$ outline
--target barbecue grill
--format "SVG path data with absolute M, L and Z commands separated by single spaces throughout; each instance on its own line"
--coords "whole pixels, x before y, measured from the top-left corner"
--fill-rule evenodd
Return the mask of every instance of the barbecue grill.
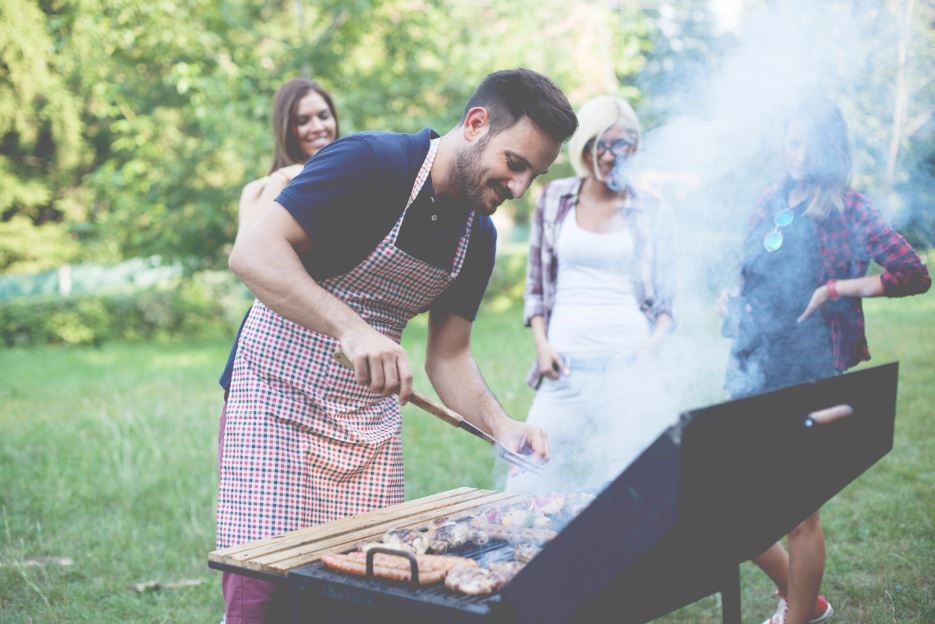
M 317 621 L 496 622 L 602 622 L 609 611 L 619 622 L 646 622 L 713 593 L 721 592 L 723 622 L 740 622 L 739 565 L 766 549 L 892 449 L 898 367 L 897 362 L 685 413 L 563 529 L 499 592 L 484 596 L 464 596 L 439 585 L 420 586 L 329 571 L 318 559 L 325 551 L 349 551 L 360 541 L 377 537 L 388 528 L 423 525 L 429 520 L 516 499 L 507 493 L 463 488 L 210 554 L 210 567 L 282 581 L 288 586 L 293 622 Z M 506 543 L 491 539 L 490 543 L 453 552 L 489 562 L 510 556 Z

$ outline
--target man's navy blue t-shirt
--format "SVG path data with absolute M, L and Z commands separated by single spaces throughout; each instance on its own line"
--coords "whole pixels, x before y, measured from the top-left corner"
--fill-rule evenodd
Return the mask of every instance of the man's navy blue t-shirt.
M 416 176 L 428 152 L 430 140 L 438 135 L 428 128 L 414 134 L 367 132 L 347 136 L 328 145 L 309 160 L 301 173 L 295 177 L 276 199 L 304 229 L 310 241 L 310 250 L 301 256 L 304 267 L 314 279 L 319 280 L 349 272 L 365 260 L 392 228 L 405 208 Z M 407 213 L 397 238 L 397 247 L 412 256 L 440 268 L 451 269 L 458 243 L 467 225 L 468 209 L 459 203 L 435 195 L 429 176 Z M 488 283 L 495 259 L 496 231 L 489 216 L 475 212 L 467 253 L 458 277 L 429 307 L 434 312 L 451 313 L 473 321 Z M 242 322 L 220 381 L 222 387 L 228 390 Z

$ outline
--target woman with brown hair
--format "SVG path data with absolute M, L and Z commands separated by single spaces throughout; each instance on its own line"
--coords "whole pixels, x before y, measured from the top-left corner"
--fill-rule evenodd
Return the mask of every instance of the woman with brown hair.
M 283 84 L 275 94 L 273 110 L 273 131 L 275 142 L 273 161 L 267 176 L 249 182 L 242 190 L 239 205 L 238 234 L 244 227 L 252 224 L 259 216 L 260 207 L 270 202 L 303 167 L 306 161 L 327 145 L 339 137 L 338 117 L 330 94 L 316 82 L 306 78 L 295 78 Z
M 283 84 L 275 94 L 273 110 L 273 130 L 275 145 L 272 164 L 267 176 L 248 182 L 240 196 L 237 237 L 259 219 L 264 205 L 268 207 L 294 176 L 301 172 L 307 160 L 339 137 L 338 117 L 330 94 L 314 81 L 304 78 L 295 78 Z M 225 600 L 226 620 L 229 624 L 252 621 L 252 617 L 264 612 L 272 621 L 284 616 L 274 611 L 279 603 L 271 599 L 278 594 L 274 583 L 225 572 L 222 576 L 222 589 Z M 231 351 L 226 367 L 220 379 L 225 401 L 220 420 L 218 446 L 219 468 L 222 455 L 228 393 L 232 376 L 235 351 Z M 236 337 L 238 341 L 243 328 L 243 322 Z
M 784 146 L 785 180 L 768 191 L 753 216 L 744 248 L 740 291 L 734 295 L 722 292 L 717 311 L 727 318 L 724 333 L 733 339 L 726 386 L 734 399 L 832 376 L 870 358 L 860 300 L 865 297 L 900 297 L 927 292 L 931 282 L 927 269 L 909 243 L 882 218 L 865 196 L 850 187 L 851 159 L 846 122 L 836 105 L 827 99 L 814 97 L 801 102 L 787 122 Z M 778 542 L 753 560 L 776 583 L 779 607 L 764 624 L 817 624 L 830 618 L 834 609 L 819 592 L 825 566 L 825 544 L 817 510 L 788 534 L 788 553 Z M 875 275 L 866 275 L 871 259 L 883 269 Z M 794 461 L 794 449 L 789 450 L 790 461 Z

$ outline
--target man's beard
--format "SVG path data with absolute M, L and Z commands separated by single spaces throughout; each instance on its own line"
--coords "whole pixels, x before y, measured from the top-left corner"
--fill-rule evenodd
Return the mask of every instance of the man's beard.
M 484 136 L 473 146 L 458 153 L 452 171 L 453 183 L 454 187 L 470 209 L 480 209 L 488 215 L 493 213 L 497 208 L 488 209 L 484 203 L 484 193 L 488 187 L 482 183 L 483 173 L 480 163 L 481 156 L 489 140 L 490 136 Z

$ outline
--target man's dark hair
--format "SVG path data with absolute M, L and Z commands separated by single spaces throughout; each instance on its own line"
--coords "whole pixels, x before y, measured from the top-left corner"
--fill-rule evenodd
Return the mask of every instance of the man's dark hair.
M 575 131 L 578 123 L 574 111 L 562 91 L 546 76 L 525 68 L 492 72 L 485 78 L 468 101 L 461 119 L 463 123 L 470 108 L 482 107 L 488 110 L 490 127 L 488 136 L 492 136 L 515 125 L 524 115 L 549 136 L 561 142 L 567 140 Z

